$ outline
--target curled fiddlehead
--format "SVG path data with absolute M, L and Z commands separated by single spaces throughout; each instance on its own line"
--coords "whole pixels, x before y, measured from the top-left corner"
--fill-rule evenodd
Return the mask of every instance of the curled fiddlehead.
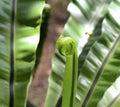
M 60 53 L 65 56 L 72 55 L 74 53 L 76 45 L 75 47 L 75 43 L 72 38 L 68 37 L 62 37 L 58 39 L 57 44 L 57 48 Z
M 77 80 L 78 64 L 78 60 L 77 51 L 76 44 L 72 38 L 68 37 L 63 37 L 59 38 L 56 45 L 57 49 L 62 55 L 66 57 L 66 62 L 64 76 L 63 86 L 62 97 L 62 107 L 73 107 L 75 102 L 76 90 L 77 84 Z

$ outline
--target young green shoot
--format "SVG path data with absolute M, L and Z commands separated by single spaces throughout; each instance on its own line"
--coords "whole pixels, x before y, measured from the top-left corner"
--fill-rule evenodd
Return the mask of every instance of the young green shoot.
M 66 57 L 66 62 L 64 76 L 63 84 L 62 99 L 62 107 L 74 107 L 75 103 L 76 92 L 77 86 L 77 80 L 78 66 L 78 62 L 77 49 L 76 44 L 72 38 L 68 37 L 60 37 L 58 40 L 56 45 L 57 49 L 62 55 Z

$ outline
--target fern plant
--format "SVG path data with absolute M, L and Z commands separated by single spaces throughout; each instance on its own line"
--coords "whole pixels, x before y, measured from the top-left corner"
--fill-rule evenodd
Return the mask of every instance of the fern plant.
M 42 12 L 45 4 L 45 0 L 1 0 L 0 3 L 0 107 L 26 107 L 26 102 L 28 90 L 28 88 L 32 79 L 32 76 L 34 67 L 35 59 L 35 55 L 37 47 L 39 40 L 40 25 L 42 20 Z
M 74 0 L 69 4 L 68 9 L 71 15 L 66 25 L 65 24 L 65 29 L 61 36 L 57 42 L 57 47 L 59 51 L 56 50 L 56 52 L 53 58 L 53 67 L 52 72 L 49 78 L 49 86 L 47 95 L 46 100 L 46 107 L 53 107 L 57 106 L 68 107 L 119 107 L 120 103 L 120 83 L 120 67 L 119 69 L 120 61 L 119 57 L 120 55 L 120 5 L 120 0 Z M 36 49 L 39 49 L 38 43 L 39 39 L 40 26 L 42 21 L 42 14 L 45 4 L 45 0 L 2 0 L 0 3 L 0 87 L 0 107 L 25 107 L 27 98 L 28 90 L 30 83 L 32 79 L 33 70 L 36 65 L 38 61 L 35 62 L 35 55 L 39 55 L 36 53 Z M 66 59 L 64 56 L 61 55 L 66 55 Z M 44 26 L 42 30 L 43 32 Z
M 72 77 L 71 74 L 71 66 L 75 66 L 77 64 L 75 63 L 71 64 L 67 64 L 67 60 L 68 59 L 63 56 L 56 50 L 55 54 L 52 61 L 52 72 L 49 78 L 49 85 L 47 94 L 45 107 L 101 107 L 119 107 L 120 103 L 119 79 L 120 73 L 120 57 L 119 59 L 120 53 L 120 10 L 120 0 L 74 0 L 69 4 L 68 9 L 71 15 L 66 25 L 65 24 L 64 32 L 63 32 L 58 40 L 62 38 L 71 37 L 75 42 L 77 47 L 78 53 L 78 68 L 77 89 L 76 91 L 68 84 L 72 79 L 74 75 Z M 68 96 L 74 97 L 73 94 L 74 92 L 75 96 L 75 102 L 74 98 L 70 98 L 73 99 L 73 100 L 69 100 L 69 99 Z M 72 93 L 68 95 L 68 94 L 67 94 L 72 88 Z M 66 72 L 71 77 L 66 77 Z M 66 71 L 66 68 L 69 68 L 68 71 Z M 70 87 L 69 86 L 71 87 L 71 89 L 66 87 Z M 64 102 L 69 102 L 65 104 Z M 66 85 L 63 84 L 66 83 Z M 65 73 L 64 71 L 65 68 Z

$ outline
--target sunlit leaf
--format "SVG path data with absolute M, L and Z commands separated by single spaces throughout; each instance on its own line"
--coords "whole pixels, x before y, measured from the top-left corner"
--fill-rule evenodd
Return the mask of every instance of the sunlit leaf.
M 103 98 L 100 100 L 97 106 L 98 107 L 103 107 L 101 106 L 108 107 L 119 107 L 120 103 L 119 100 L 120 102 L 120 77 L 118 77 L 114 83 L 110 86 L 104 94 Z M 116 105 L 119 104 L 118 106 Z
M 0 106 L 3 107 L 24 107 L 26 104 L 26 100 L 28 88 L 30 84 L 31 78 L 32 80 L 32 75 L 31 75 L 33 71 L 35 59 L 35 53 L 39 39 L 39 32 L 40 26 L 39 26 L 41 22 L 42 11 L 44 7 L 44 0 L 2 0 L 0 3 L 0 87 Z
M 71 16 L 68 21 L 65 27 L 64 31 L 61 36 L 65 37 L 67 36 L 72 37 L 75 41 L 77 45 L 79 53 L 79 73 L 81 76 L 81 72 L 89 70 L 93 69 L 98 70 L 91 65 L 95 64 L 90 62 L 89 67 L 87 66 L 85 61 L 87 61 L 89 63 L 87 60 L 87 58 L 90 53 L 90 51 L 93 49 L 90 47 L 93 47 L 99 39 L 100 38 L 102 39 L 101 33 L 102 23 L 106 14 L 108 11 L 108 7 L 111 2 L 111 0 L 103 1 L 83 0 L 75 0 L 68 5 L 68 9 L 71 14 Z M 47 95 L 46 100 L 46 107 L 55 107 L 59 98 L 61 94 L 62 89 L 63 77 L 65 65 L 65 58 L 63 57 L 56 51 L 56 52 L 53 58 L 52 67 L 52 73 L 49 78 L 49 86 Z M 81 100 L 84 100 L 85 95 L 86 93 L 87 95 L 87 89 L 89 90 L 90 86 L 85 89 L 84 87 L 81 87 L 80 80 L 78 80 L 78 91 L 76 97 L 77 97 L 76 102 L 76 106 L 78 107 L 82 104 Z M 82 95 L 81 89 L 80 91 L 79 87 L 84 88 L 85 93 L 83 93 L 84 95 L 80 96 L 81 93 Z M 104 55 L 100 56 L 99 55 L 99 54 L 100 49 L 95 55 L 97 55 L 97 57 L 103 58 Z M 89 83 L 88 81 L 88 84 L 85 78 L 85 81 L 83 78 L 82 84 L 84 80 L 84 83 L 86 85 L 90 84 Z M 93 59 L 97 60 L 98 58 L 91 56 Z M 98 61 L 98 65 L 101 64 L 103 60 L 102 59 L 99 63 Z M 104 49 L 106 53 L 106 49 L 103 45 L 102 49 Z M 86 64 L 87 68 L 83 69 L 83 68 Z M 84 76 L 89 76 L 89 74 L 85 73 L 86 75 Z M 92 78 L 93 80 L 94 78 L 95 73 Z M 60 107 L 60 104 L 56 105 L 58 106 L 59 105 Z M 82 47 L 86 46 L 85 47 L 85 48 Z M 96 48 L 99 49 L 99 47 Z M 105 52 L 101 53 L 104 54 L 104 53 Z M 96 70 L 95 74 L 97 72 Z M 96 65 L 98 68 L 97 64 Z M 87 42 L 87 46 L 86 44 Z M 97 54 L 98 52 L 98 56 Z

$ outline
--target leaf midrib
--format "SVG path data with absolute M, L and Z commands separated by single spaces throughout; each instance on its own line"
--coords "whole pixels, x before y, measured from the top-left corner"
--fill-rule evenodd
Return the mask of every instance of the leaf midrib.
M 16 8 L 16 0 L 12 0 L 12 5 L 11 9 L 12 7 L 11 16 L 11 24 L 10 39 L 10 83 L 9 87 L 10 85 L 10 90 L 9 103 L 9 107 L 14 107 L 14 37 L 15 23 L 15 16 L 16 10 L 15 12 Z
M 108 53 L 101 66 L 99 70 L 98 69 L 98 73 L 97 73 L 95 78 L 86 96 L 85 99 L 82 104 L 82 107 L 86 107 L 87 104 L 90 97 L 92 93 L 99 78 L 107 62 L 109 58 L 113 52 L 113 51 L 119 42 L 120 40 L 120 34 L 117 39 L 115 41 L 111 49 Z
M 86 31 L 85 34 L 91 34 L 93 32 L 94 28 L 92 28 L 95 24 L 96 26 L 96 21 L 98 21 L 99 17 L 98 19 L 99 15 L 101 18 L 104 17 L 104 15 L 101 17 L 100 14 L 102 10 L 105 6 L 105 5 L 110 3 L 111 1 L 112 0 L 108 1 L 104 0 L 106 1 L 104 1 L 98 6 L 97 7 L 97 11 L 96 9 L 94 15 L 92 15 L 92 16 L 89 21 L 89 18 L 86 14 L 83 8 L 79 5 L 78 1 L 73 1 L 80 9 L 82 12 L 84 16 L 88 21 L 88 28 L 91 30 Z M 107 2 L 107 3 L 106 4 L 106 2 Z M 107 13 L 107 12 L 106 11 L 106 13 Z

